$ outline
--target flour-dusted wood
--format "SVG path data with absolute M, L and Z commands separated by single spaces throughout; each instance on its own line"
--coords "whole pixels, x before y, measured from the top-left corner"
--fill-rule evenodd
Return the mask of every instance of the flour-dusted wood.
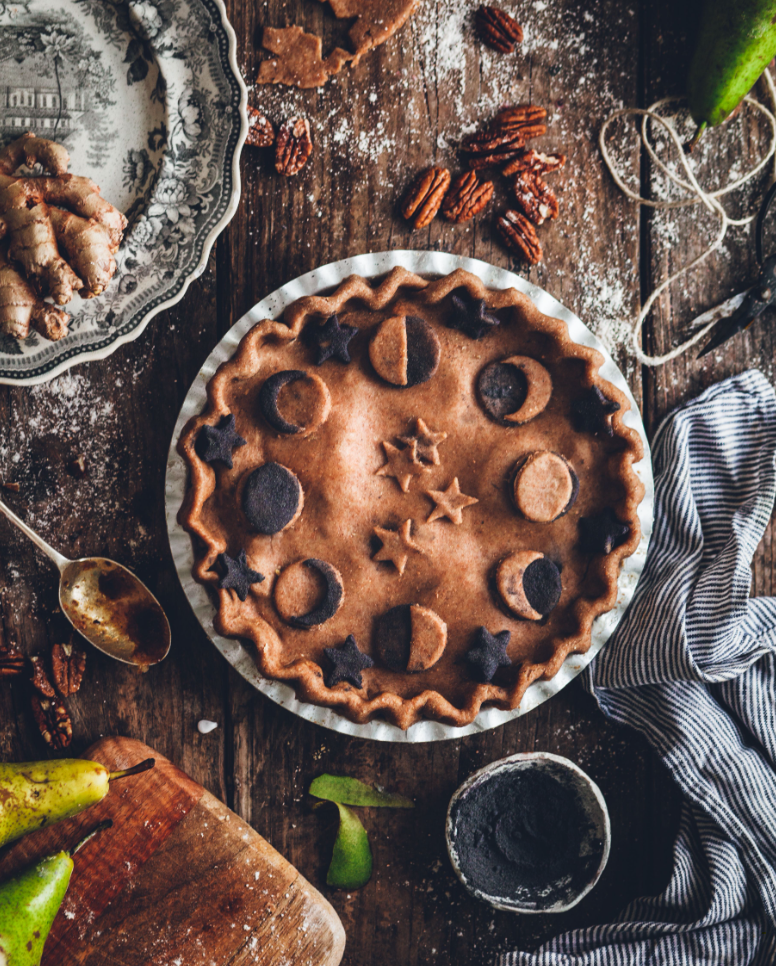
M 334 903 L 348 934 L 344 966 L 488 965 L 499 948 L 528 948 L 565 927 L 609 921 L 632 897 L 661 890 L 667 880 L 679 798 L 642 738 L 606 722 L 577 682 L 527 716 L 491 733 L 432 746 L 386 747 L 329 733 L 280 710 L 243 682 L 202 633 L 179 586 L 167 549 L 163 503 L 164 463 L 180 403 L 204 359 L 231 324 L 270 291 L 317 265 L 361 252 L 410 247 L 447 250 L 517 269 L 575 311 L 614 350 L 653 431 L 665 413 L 723 375 L 754 365 L 773 375 L 771 314 L 700 367 L 687 357 L 658 372 L 642 372 L 623 348 L 642 296 L 669 270 L 699 251 L 714 223 L 686 210 L 674 220 L 641 212 L 623 197 L 604 170 L 596 141 L 601 120 L 611 110 L 683 91 L 686 33 L 697 5 L 660 0 L 503 0 L 526 34 L 512 55 L 490 52 L 475 37 L 473 15 L 479 0 L 423 0 L 416 14 L 392 39 L 316 91 L 250 88 L 251 102 L 276 124 L 301 114 L 310 118 L 314 149 L 307 166 L 290 180 L 275 174 L 273 149 L 245 149 L 241 165 L 244 193 L 235 219 L 218 241 L 208 269 L 178 306 L 153 320 L 141 338 L 105 361 L 80 366 L 48 387 L 0 390 L 0 481 L 19 483 L 19 492 L 2 491 L 13 507 L 70 557 L 101 552 L 135 569 L 158 596 L 171 620 L 174 644 L 167 660 L 143 676 L 89 650 L 83 686 L 68 702 L 74 720 L 74 753 L 81 753 L 101 734 L 128 734 L 142 739 L 173 760 L 252 825 Z M 443 831 L 446 806 L 456 786 L 475 769 L 508 753 L 535 750 L 565 754 L 591 774 L 607 798 L 613 825 L 613 853 L 600 883 L 575 911 L 556 917 L 521 917 L 494 912 L 466 895 L 447 861 Z M 559 199 L 559 218 L 537 229 L 545 259 L 530 271 L 502 248 L 491 219 L 509 205 L 506 182 L 498 176 L 491 206 L 467 224 L 454 225 L 439 217 L 414 233 L 401 216 L 400 205 L 417 174 L 433 164 L 461 174 L 455 145 L 508 103 L 530 103 L 548 108 L 548 135 L 531 143 L 538 151 L 568 155 L 564 168 L 547 177 Z M 348 774 L 415 797 L 415 810 L 363 810 L 375 857 L 374 879 L 352 894 L 326 889 L 325 876 L 337 825 L 333 805 L 310 813 L 305 794 L 311 778 L 325 771 Z M 57 611 L 56 572 L 22 537 L 0 521 L 0 642 L 17 642 L 29 656 L 67 639 L 68 627 Z M 751 233 L 737 229 L 721 252 L 658 308 L 646 337 L 649 349 L 665 350 L 688 320 L 755 276 Z M 226 1 L 244 77 L 252 83 L 262 56 L 257 47 L 263 25 L 300 24 L 324 37 L 324 54 L 340 41 L 325 4 L 308 0 Z M 0 755 L 7 760 L 29 760 L 47 755 L 31 716 L 24 678 L 0 681 Z M 709 184 L 721 184 L 737 159 L 761 146 L 764 130 L 743 119 L 714 133 L 705 154 Z M 754 589 L 761 595 L 774 591 L 771 529 L 754 559 Z M 648 179 L 648 160 L 639 154 L 634 133 L 620 157 L 637 187 Z M 66 467 L 83 453 L 87 475 L 79 480 Z M 205 737 L 195 730 L 201 717 L 220 725 Z
M 127 768 L 149 757 L 156 757 L 156 767 L 143 775 L 113 784 L 106 799 L 75 818 L 24 838 L 0 858 L 0 879 L 46 854 L 69 847 L 104 818 L 114 823 L 77 856 L 70 887 L 45 946 L 43 966 L 181 966 L 242 966 L 249 963 L 264 966 L 338 966 L 346 940 L 340 921 L 329 903 L 255 831 L 182 771 L 141 742 L 124 738 L 102 738 L 85 755 L 113 770 Z

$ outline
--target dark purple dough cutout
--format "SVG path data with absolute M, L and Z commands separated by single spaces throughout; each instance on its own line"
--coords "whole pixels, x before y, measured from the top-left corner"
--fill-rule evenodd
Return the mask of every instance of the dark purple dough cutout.
M 373 637 L 375 650 L 383 663 L 393 671 L 402 672 L 406 671 L 411 649 L 411 612 L 410 605 L 405 604 L 396 606 L 377 618 Z
M 542 557 L 532 562 L 525 570 L 523 576 L 523 589 L 527 600 L 531 607 L 543 616 L 548 615 L 559 602 L 562 591 L 561 573 L 555 563 L 546 557 Z
M 322 624 L 334 616 L 340 605 L 343 595 L 343 587 L 337 571 L 332 565 L 325 561 L 315 558 L 309 558 L 303 561 L 303 565 L 320 573 L 326 583 L 326 591 L 323 599 L 318 606 L 306 614 L 289 618 L 288 623 L 298 628 L 307 629 Z
M 298 511 L 302 497 L 302 489 L 298 479 L 292 472 L 275 462 L 268 462 L 259 467 L 251 473 L 244 487 L 242 498 L 242 507 L 246 517 L 254 530 L 261 534 L 271 535 L 280 531 L 291 521 Z
M 441 357 L 441 346 L 438 338 L 432 328 L 424 319 L 414 316 L 408 316 L 405 321 L 407 340 L 407 382 L 405 388 L 417 385 L 427 381 L 436 373 Z
M 518 411 L 525 401 L 528 391 L 528 385 L 525 373 L 515 365 L 494 361 L 480 372 L 477 382 L 478 396 L 486 414 L 501 425 L 515 426 L 504 418 Z
M 307 377 L 307 373 L 302 370 L 286 370 L 276 373 L 265 380 L 259 394 L 259 407 L 264 418 L 276 431 L 286 434 L 294 434 L 300 432 L 303 428 L 284 419 L 279 412 L 277 406 L 280 390 L 286 385 Z

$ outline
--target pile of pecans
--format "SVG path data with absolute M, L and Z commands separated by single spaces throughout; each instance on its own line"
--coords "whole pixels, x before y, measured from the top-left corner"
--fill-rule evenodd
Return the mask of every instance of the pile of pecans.
M 31 674 L 30 679 L 33 689 L 31 702 L 33 715 L 44 741 L 54 750 L 62 750 L 70 745 L 72 738 L 72 722 L 64 700 L 79 690 L 84 674 L 86 662 L 86 652 L 71 639 L 68 644 L 55 644 L 51 649 L 49 660 L 50 673 L 42 656 L 30 657 Z M 0 646 L 0 678 L 8 678 L 23 674 L 26 662 L 22 652 L 14 645 Z
M 427 168 L 417 177 L 402 205 L 402 213 L 415 229 L 427 227 L 438 213 L 456 223 L 467 221 L 486 207 L 494 193 L 493 181 L 481 181 L 478 171 L 500 166 L 502 175 L 507 178 L 512 200 L 517 210 L 511 208 L 496 218 L 496 227 L 506 247 L 533 265 L 542 260 L 542 249 L 535 229 L 549 219 L 555 219 L 559 212 L 558 199 L 543 177 L 562 168 L 567 158 L 561 154 L 545 154 L 526 147 L 526 141 L 546 134 L 546 109 L 535 105 L 522 105 L 503 109 L 485 129 L 463 139 L 460 150 L 469 169 L 453 181 L 448 169 L 440 167 Z
M 292 118 L 281 124 L 277 132 L 271 121 L 255 108 L 248 106 L 249 128 L 245 143 L 250 146 L 262 148 L 275 147 L 275 168 L 278 173 L 290 177 L 296 175 L 305 165 L 312 154 L 313 146 L 310 124 L 306 118 L 300 117 Z

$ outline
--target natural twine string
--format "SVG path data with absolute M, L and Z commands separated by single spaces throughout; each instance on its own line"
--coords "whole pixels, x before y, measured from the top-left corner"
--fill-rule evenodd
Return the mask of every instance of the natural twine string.
M 694 175 L 680 139 L 672 125 L 657 112 L 663 105 L 681 100 L 675 97 L 658 100 L 647 109 L 627 108 L 613 112 L 603 123 L 599 136 L 599 145 L 604 161 L 616 184 L 627 197 L 638 204 L 657 209 L 674 209 L 701 203 L 720 219 L 720 226 L 715 239 L 703 253 L 669 276 L 654 289 L 644 303 L 638 315 L 632 334 L 632 349 L 639 361 L 647 366 L 657 366 L 676 358 L 701 341 L 717 323 L 718 319 L 713 319 L 684 342 L 665 354 L 657 356 L 649 356 L 641 349 L 640 340 L 643 324 L 654 303 L 671 283 L 698 266 L 720 247 L 730 226 L 744 226 L 756 219 L 758 212 L 737 220 L 728 216 L 719 200 L 742 186 L 764 169 L 772 158 L 776 157 L 776 89 L 770 71 L 766 69 L 764 76 L 774 111 L 748 95 L 743 101 L 767 117 L 771 127 L 771 140 L 767 153 L 756 165 L 740 177 L 711 192 L 704 191 Z M 611 123 L 623 116 L 642 116 L 640 139 L 652 160 L 673 183 L 691 193 L 692 196 L 673 201 L 657 201 L 646 198 L 629 188 L 620 174 L 606 144 L 606 133 Z M 663 127 L 675 147 L 687 177 L 686 181 L 668 169 L 658 156 L 648 138 L 648 123 L 650 119 Z

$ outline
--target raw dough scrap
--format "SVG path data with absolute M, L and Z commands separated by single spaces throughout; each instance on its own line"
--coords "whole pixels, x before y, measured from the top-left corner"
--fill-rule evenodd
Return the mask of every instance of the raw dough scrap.
M 277 57 L 260 63 L 257 83 L 276 83 L 303 88 L 312 88 L 322 86 L 332 74 L 338 73 L 349 60 L 354 65 L 358 64 L 363 54 L 386 41 L 403 26 L 419 5 L 420 0 L 329 0 L 332 11 L 338 19 L 357 18 L 347 34 L 354 48 L 354 54 L 337 47 L 325 60 L 322 56 L 322 39 L 316 35 L 307 33 L 298 25 L 285 28 L 264 27 L 262 45 Z
M 338 19 L 358 17 L 348 33 L 355 50 L 354 65 L 358 63 L 363 54 L 388 40 L 395 32 L 401 28 L 418 7 L 420 0 L 329 0 L 331 9 Z
M 347 61 L 352 59 L 352 55 L 338 47 L 324 60 L 322 56 L 322 41 L 320 37 L 306 33 L 300 25 L 286 28 L 264 27 L 262 45 L 276 55 L 277 59 L 264 60 L 259 67 L 257 83 L 276 83 L 303 88 L 315 88 L 323 85 L 331 74 L 337 73 Z

